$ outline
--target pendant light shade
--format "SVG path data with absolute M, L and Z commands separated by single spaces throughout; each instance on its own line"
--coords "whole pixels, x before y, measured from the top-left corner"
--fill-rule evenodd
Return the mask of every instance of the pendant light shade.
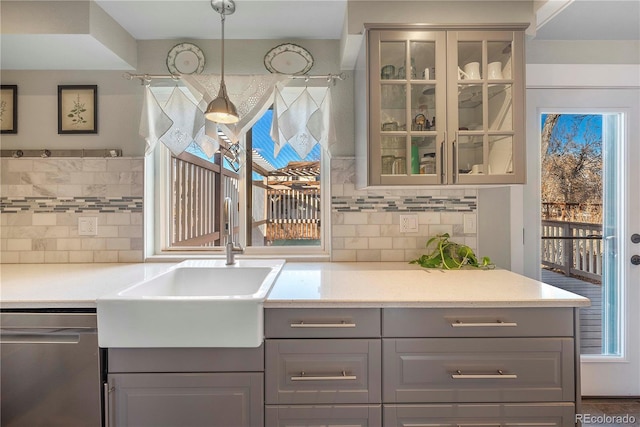
M 235 106 L 228 97 L 224 80 L 222 80 L 217 98 L 210 102 L 205 113 L 205 118 L 211 121 L 218 123 L 231 124 L 239 122 L 239 117 Z
M 221 15 L 222 30 L 221 47 L 221 80 L 220 87 L 217 98 L 210 102 L 207 107 L 205 114 L 205 118 L 216 123 L 231 124 L 239 122 L 239 116 L 236 107 L 230 100 L 228 96 L 224 79 L 224 31 L 225 15 L 235 13 L 235 4 L 233 0 L 211 0 L 211 5 L 213 9 Z

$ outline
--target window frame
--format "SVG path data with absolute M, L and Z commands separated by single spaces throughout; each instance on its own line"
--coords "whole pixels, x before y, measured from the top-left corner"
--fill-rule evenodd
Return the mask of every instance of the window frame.
M 171 151 L 159 142 L 156 149 L 145 158 L 145 259 L 154 260 L 225 257 L 224 246 L 208 247 L 169 247 L 170 238 L 171 200 Z M 321 223 L 321 242 L 319 246 L 247 246 L 248 207 L 246 186 L 251 184 L 251 180 L 248 176 L 246 167 L 241 167 L 238 175 L 239 218 L 238 222 L 239 232 L 239 244 L 245 249 L 243 257 L 284 258 L 289 260 L 330 261 L 330 218 L 330 157 L 325 148 L 321 147 L 320 201 L 321 205 L 320 219 Z M 240 142 L 246 157 L 246 137 L 242 136 Z M 223 195 L 217 195 L 221 204 Z

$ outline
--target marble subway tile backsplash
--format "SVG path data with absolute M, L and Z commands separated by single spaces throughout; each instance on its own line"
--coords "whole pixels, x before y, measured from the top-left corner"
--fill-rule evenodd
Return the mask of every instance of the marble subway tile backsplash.
M 0 263 L 77 263 L 110 262 L 142 262 L 143 255 L 143 158 L 89 159 L 12 159 L 2 158 L 1 162 L 0 201 Z M 80 217 L 97 217 L 97 236 L 87 236 L 78 234 L 78 221 Z
M 464 215 L 477 215 L 477 189 L 433 189 L 413 188 L 373 189 L 359 190 L 355 188 L 355 162 L 353 158 L 333 158 L 331 165 L 331 194 L 332 246 L 331 261 L 368 262 L 393 261 L 404 262 L 414 259 L 425 253 L 425 246 L 429 238 L 437 234 L 448 233 L 452 236 L 452 240 L 467 244 L 473 249 L 477 249 L 477 233 L 464 233 Z M 400 215 L 416 215 L 418 222 L 418 232 L 400 233 Z

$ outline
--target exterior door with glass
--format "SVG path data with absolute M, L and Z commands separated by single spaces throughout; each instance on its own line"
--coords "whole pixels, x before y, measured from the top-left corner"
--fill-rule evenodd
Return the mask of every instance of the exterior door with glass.
M 640 255 L 640 246 L 633 234 L 640 234 L 640 167 L 640 143 L 640 127 L 636 118 L 640 116 L 640 89 L 538 89 L 527 91 L 529 137 L 535 127 L 540 142 L 541 117 L 546 114 L 594 114 L 602 116 L 602 144 L 603 212 L 602 233 L 603 237 L 602 276 L 602 319 L 599 326 L 602 332 L 602 343 L 599 353 L 581 355 L 581 387 L 583 396 L 640 396 L 640 277 L 640 265 L 635 265 L 635 255 Z M 540 263 L 541 234 L 539 225 L 533 228 L 533 224 L 540 224 L 540 144 L 531 144 L 528 156 L 530 163 L 528 183 L 524 190 L 523 201 L 525 232 L 525 254 L 538 254 L 537 259 L 525 261 L 525 272 L 532 272 Z M 526 219 L 533 212 L 537 212 L 538 221 L 532 222 Z

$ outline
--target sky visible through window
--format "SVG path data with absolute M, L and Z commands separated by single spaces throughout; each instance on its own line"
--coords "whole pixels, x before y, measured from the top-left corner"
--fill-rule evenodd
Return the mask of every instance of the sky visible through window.
M 296 161 L 319 161 L 321 156 L 320 145 L 317 143 L 305 159 L 301 159 L 292 147 L 287 143 L 280 151 L 276 157 L 274 151 L 274 143 L 270 136 L 271 123 L 272 123 L 273 110 L 269 109 L 252 127 L 253 133 L 252 137 L 253 145 L 253 149 L 258 153 L 276 169 L 284 168 L 289 162 Z M 211 161 L 195 142 L 192 142 L 186 151 L 203 159 Z

